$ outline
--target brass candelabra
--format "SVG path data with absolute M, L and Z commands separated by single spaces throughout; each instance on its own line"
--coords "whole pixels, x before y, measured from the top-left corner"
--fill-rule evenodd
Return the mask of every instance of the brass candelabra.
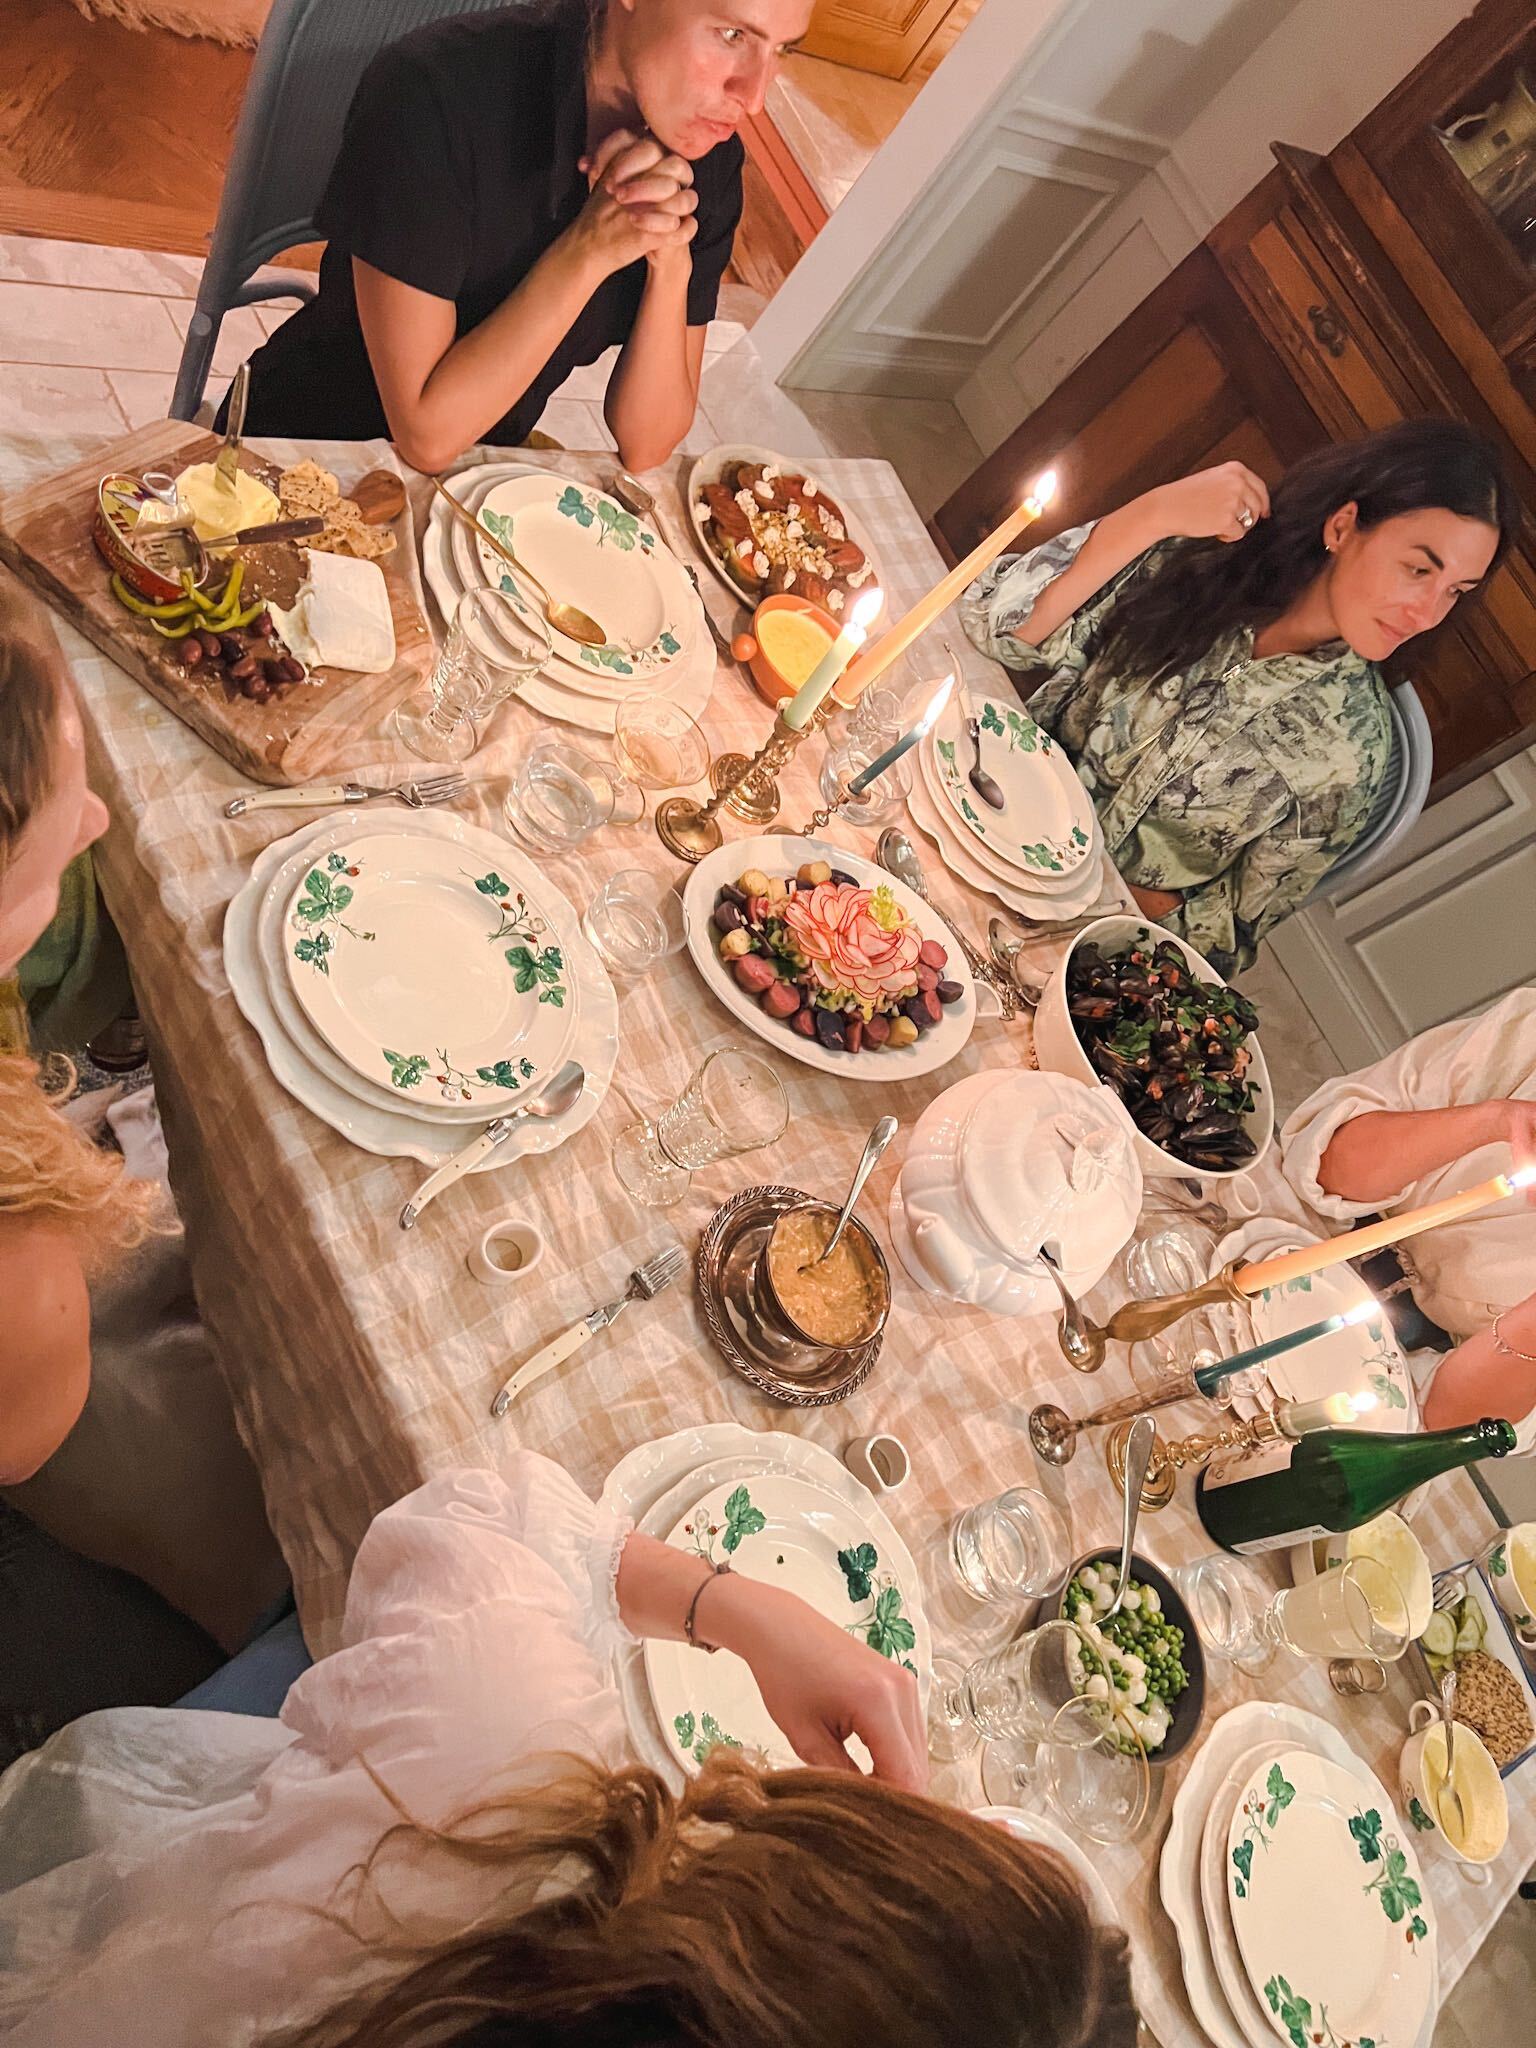
M 687 795 L 671 797 L 656 808 L 656 831 L 671 853 L 693 864 L 722 844 L 723 836 L 718 815 L 722 808 L 759 827 L 770 825 L 779 812 L 781 797 L 776 777 L 803 741 L 822 724 L 824 712 L 819 710 L 801 730 L 787 725 L 780 711 L 763 746 L 751 757 L 733 752 L 719 756 L 710 772 L 714 793 L 702 806 Z
M 1101 1325 L 1083 1319 L 1069 1339 L 1066 1321 L 1058 1327 L 1058 1341 L 1069 1362 L 1085 1373 L 1097 1371 L 1103 1363 L 1108 1340 L 1132 1344 L 1148 1340 L 1196 1309 L 1229 1301 L 1246 1302 L 1246 1297 L 1236 1283 L 1238 1261 L 1231 1261 L 1207 1282 L 1177 1294 L 1124 1303 Z
M 1155 1512 L 1167 1506 L 1173 1498 L 1179 1471 L 1203 1467 L 1211 1458 L 1223 1452 L 1249 1453 L 1286 1435 L 1276 1412 L 1264 1412 L 1251 1419 L 1232 1418 L 1218 1427 L 1168 1442 L 1156 1436 L 1141 1496 L 1142 1509 Z M 1125 1477 L 1125 1453 L 1131 1425 L 1130 1418 L 1116 1424 L 1104 1441 L 1105 1463 L 1117 1488 L 1123 1489 Z

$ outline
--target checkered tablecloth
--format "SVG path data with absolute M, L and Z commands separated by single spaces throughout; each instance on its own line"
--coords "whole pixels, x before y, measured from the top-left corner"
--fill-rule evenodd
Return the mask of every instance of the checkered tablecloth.
M 65 635 L 87 714 L 94 782 L 114 817 L 99 858 L 104 890 L 127 940 L 147 1022 L 196 1281 L 316 1653 L 335 1644 L 350 1559 L 372 1515 L 442 1466 L 496 1460 L 519 1442 L 556 1457 L 594 1494 L 619 1455 L 686 1422 L 731 1418 L 751 1428 L 796 1429 L 834 1449 L 874 1429 L 896 1431 L 912 1450 L 915 1475 L 892 1509 L 924 1571 L 939 1648 L 974 1642 L 944 1585 L 943 1536 L 952 1514 L 1011 1483 L 1042 1483 L 1023 1432 L 1028 1408 L 1047 1397 L 1078 1413 L 1126 1387 L 1123 1359 L 1088 1384 L 1063 1365 L 1049 1320 L 1008 1320 L 928 1297 L 902 1278 L 879 1365 L 852 1400 L 827 1410 L 784 1409 L 760 1396 L 715 1355 L 690 1282 L 645 1305 L 492 1423 L 488 1402 L 510 1366 L 621 1287 L 633 1267 L 674 1237 L 692 1250 L 715 1207 L 749 1183 L 775 1180 L 831 1196 L 843 1189 L 871 1122 L 889 1110 L 908 1128 L 940 1089 L 980 1069 L 1028 1061 L 1028 1023 L 979 1022 L 967 1050 L 942 1073 L 908 1085 L 844 1083 L 774 1053 L 794 1111 L 786 1136 L 764 1153 L 700 1173 L 687 1201 L 670 1212 L 640 1210 L 623 1194 L 608 1165 L 614 1135 L 635 1111 L 671 1101 L 708 1047 L 747 1037 L 705 991 L 684 953 L 642 983 L 622 985 L 622 1044 L 616 1085 L 594 1122 L 561 1150 L 461 1184 L 404 1237 L 395 1220 L 421 1169 L 356 1150 L 281 1091 L 229 993 L 220 946 L 223 913 L 261 847 L 291 830 L 304 814 L 221 815 L 243 780 L 82 639 Z M 1163 1812 L 1155 1829 L 1130 1849 L 1095 1852 L 1156 1985 L 1146 2018 L 1166 2048 L 1200 2040 L 1184 1998 L 1173 1931 L 1157 1899 L 1156 1860 L 1177 1763 L 1161 1773 Z M 942 566 L 896 476 L 883 462 L 827 460 L 819 469 L 879 538 L 894 612 L 918 596 Z M 1433 1863 L 1443 1984 L 1454 1981 L 1536 1854 L 1536 1803 L 1517 1777 L 1511 1845 L 1482 1890 Z M 1277 1660 L 1262 1687 L 1331 1717 L 1390 1787 L 1406 1729 L 1407 1673 L 1373 1702 L 1336 1700 L 1319 1670 Z M 536 1219 L 551 1247 L 536 1274 L 501 1291 L 477 1285 L 463 1263 L 471 1237 L 509 1210 Z M 604 834 L 550 872 L 578 907 L 605 874 L 640 863 L 664 871 L 672 864 L 648 825 Z M 1093 1442 L 1049 1485 L 1067 1505 L 1079 1551 L 1117 1531 L 1118 1503 Z M 1490 1526 L 1475 1489 L 1460 1479 L 1437 1487 L 1417 1523 L 1438 1563 L 1467 1557 Z M 496 828 L 509 756 L 537 722 L 507 705 L 474 763 L 464 814 Z M 736 670 L 721 670 L 704 723 L 715 750 L 759 744 L 770 715 Z M 1166 1566 L 1203 1551 L 1186 1489 L 1172 1510 L 1143 1525 L 1145 1550 Z M 811 741 L 785 779 L 787 825 L 809 815 L 820 741 Z M 936 870 L 935 897 L 980 934 L 994 906 Z M 350 481 L 389 451 L 354 447 L 310 450 Z M 1260 1688 L 1213 1667 L 1207 1713 L 1213 1717 Z M 900 1144 L 872 1180 L 864 1210 L 881 1237 Z M 358 733 L 355 769 L 410 766 L 374 733 Z M 571 474 L 602 477 L 602 457 L 552 457 Z M 700 571 L 710 609 L 731 630 L 730 600 Z M 665 527 L 680 536 L 683 515 L 674 489 Z M 419 527 L 427 488 L 412 479 Z M 989 669 L 954 635 L 966 665 Z

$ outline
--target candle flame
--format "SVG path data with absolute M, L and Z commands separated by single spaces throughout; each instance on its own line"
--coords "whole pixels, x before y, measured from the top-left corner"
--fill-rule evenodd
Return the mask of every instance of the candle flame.
M 1514 1171 L 1509 1177 L 1512 1187 L 1516 1189 L 1523 1189 L 1536 1184 L 1536 1165 L 1528 1165 Z
M 1035 508 L 1037 512 L 1044 510 L 1054 497 L 1058 486 L 1057 472 L 1053 469 L 1048 469 L 1036 481 L 1029 491 L 1027 502 Z
M 884 604 L 884 595 L 878 585 L 873 585 L 855 601 L 850 615 L 851 623 L 866 632 L 880 614 Z
M 1379 1405 L 1377 1396 L 1371 1392 L 1362 1392 L 1344 1398 L 1350 1402 L 1353 1418 L 1358 1418 L 1374 1411 Z
M 1379 1305 L 1374 1298 L 1368 1298 L 1343 1313 L 1343 1320 L 1346 1325 L 1354 1325 L 1368 1321 L 1378 1313 Z

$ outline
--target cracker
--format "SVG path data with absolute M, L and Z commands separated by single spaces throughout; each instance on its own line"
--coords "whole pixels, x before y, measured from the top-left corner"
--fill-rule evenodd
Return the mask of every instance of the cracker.
M 376 559 L 395 550 L 397 536 L 387 527 L 368 526 L 354 501 L 342 495 L 336 476 L 307 459 L 282 472 L 277 488 L 284 515 L 291 517 L 320 516 L 326 521 L 322 532 L 307 542 L 308 547 L 363 559 Z

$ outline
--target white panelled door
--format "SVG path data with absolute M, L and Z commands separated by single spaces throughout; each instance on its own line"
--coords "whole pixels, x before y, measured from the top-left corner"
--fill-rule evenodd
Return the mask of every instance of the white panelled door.
M 1286 921 L 1269 941 L 1346 1072 L 1364 1065 L 1432 1025 L 1485 1007 L 1514 987 L 1536 982 L 1536 749 L 1531 749 L 1428 809 L 1389 870 Z

